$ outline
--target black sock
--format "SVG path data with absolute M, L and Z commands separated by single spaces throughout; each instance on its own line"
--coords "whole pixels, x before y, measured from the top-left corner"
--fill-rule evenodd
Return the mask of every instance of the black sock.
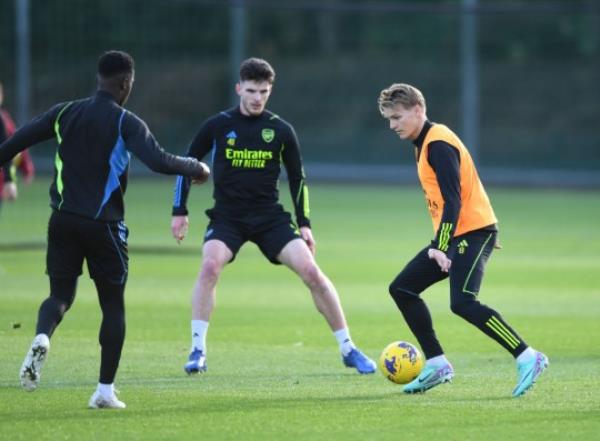
M 110 384 L 114 382 L 120 359 L 125 336 L 124 285 L 116 285 L 108 283 L 95 281 L 103 316 L 99 336 L 99 340 L 101 347 L 101 361 L 99 382 L 105 384 Z

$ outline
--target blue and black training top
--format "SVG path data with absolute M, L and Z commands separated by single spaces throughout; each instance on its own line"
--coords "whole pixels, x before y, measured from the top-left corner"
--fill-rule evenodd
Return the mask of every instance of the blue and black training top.
M 279 204 L 279 195 L 278 184 L 282 166 L 286 169 L 291 194 L 298 226 L 310 226 L 308 190 L 306 184 L 298 140 L 292 125 L 267 110 L 256 116 L 247 116 L 242 114 L 238 106 L 215 115 L 204 122 L 189 147 L 188 155 L 200 160 L 210 153 L 214 190 L 215 208 L 232 216 L 268 211 Z M 188 215 L 187 203 L 190 187 L 190 179 L 177 177 L 172 215 Z
M 153 171 L 166 174 L 191 176 L 203 176 L 203 168 L 195 159 L 181 157 L 167 153 L 159 145 L 144 122 L 133 113 L 121 107 L 110 93 L 99 90 L 95 95 L 81 100 L 59 103 L 20 129 L 0 146 L 0 165 L 4 164 L 25 148 L 55 136 L 57 143 L 55 158 L 55 176 L 50 188 L 51 205 L 54 209 L 108 222 L 123 220 L 124 214 L 123 196 L 126 192 L 131 151 Z

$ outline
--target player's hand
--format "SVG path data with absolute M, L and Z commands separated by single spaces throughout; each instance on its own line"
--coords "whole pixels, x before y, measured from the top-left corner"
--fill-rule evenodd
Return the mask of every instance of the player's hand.
M 2 198 L 5 200 L 9 201 L 13 201 L 17 199 L 18 195 L 17 186 L 15 182 L 6 182 L 4 185 L 2 193 Z
M 202 184 L 206 182 L 210 176 L 210 169 L 206 163 L 202 162 L 200 162 L 201 167 L 202 166 L 203 170 L 202 174 L 198 176 L 193 177 L 192 180 L 192 184 Z
M 173 216 L 171 223 L 171 231 L 173 236 L 178 244 L 184 239 L 188 231 L 189 221 L 187 216 Z
M 300 233 L 302 238 L 306 243 L 309 249 L 314 256 L 316 252 L 316 243 L 312 235 L 312 232 L 310 228 L 305 226 L 304 227 L 300 227 Z
M 440 268 L 442 272 L 448 272 L 451 266 L 451 261 L 444 252 L 434 248 L 430 248 L 428 251 L 428 257 L 431 259 L 436 261 Z

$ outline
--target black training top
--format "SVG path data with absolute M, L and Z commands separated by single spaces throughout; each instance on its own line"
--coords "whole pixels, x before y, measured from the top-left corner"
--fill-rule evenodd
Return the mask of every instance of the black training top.
M 99 91 L 93 96 L 80 100 L 57 104 L 20 129 L 0 146 L 0 165 L 4 164 L 27 147 L 56 136 L 57 145 L 55 160 L 55 176 L 50 188 L 51 208 L 103 221 L 118 221 L 124 218 L 123 196 L 126 190 L 131 151 L 153 171 L 168 174 L 182 174 L 188 176 L 202 176 L 203 168 L 199 162 L 191 158 L 184 158 L 167 153 L 159 145 L 144 122 L 134 114 L 121 107 L 109 92 Z
M 266 110 L 258 116 L 244 116 L 238 107 L 222 112 L 205 121 L 189 147 L 188 155 L 200 160 L 211 151 L 215 207 L 233 215 L 266 210 L 278 205 L 279 196 L 278 183 L 282 163 L 286 168 L 298 226 L 310 226 L 308 195 L 297 136 L 292 126 L 271 112 Z M 188 215 L 186 204 L 190 187 L 189 179 L 177 177 L 172 215 Z

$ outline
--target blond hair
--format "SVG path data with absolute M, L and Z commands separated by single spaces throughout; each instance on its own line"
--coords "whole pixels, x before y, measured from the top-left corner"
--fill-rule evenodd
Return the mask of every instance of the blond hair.
M 426 110 L 426 101 L 421 91 L 415 87 L 411 85 L 403 83 L 395 83 L 381 91 L 378 100 L 379 111 L 383 113 L 383 109 L 394 107 L 400 103 L 404 108 L 409 109 L 417 105 L 421 106 L 425 112 Z

